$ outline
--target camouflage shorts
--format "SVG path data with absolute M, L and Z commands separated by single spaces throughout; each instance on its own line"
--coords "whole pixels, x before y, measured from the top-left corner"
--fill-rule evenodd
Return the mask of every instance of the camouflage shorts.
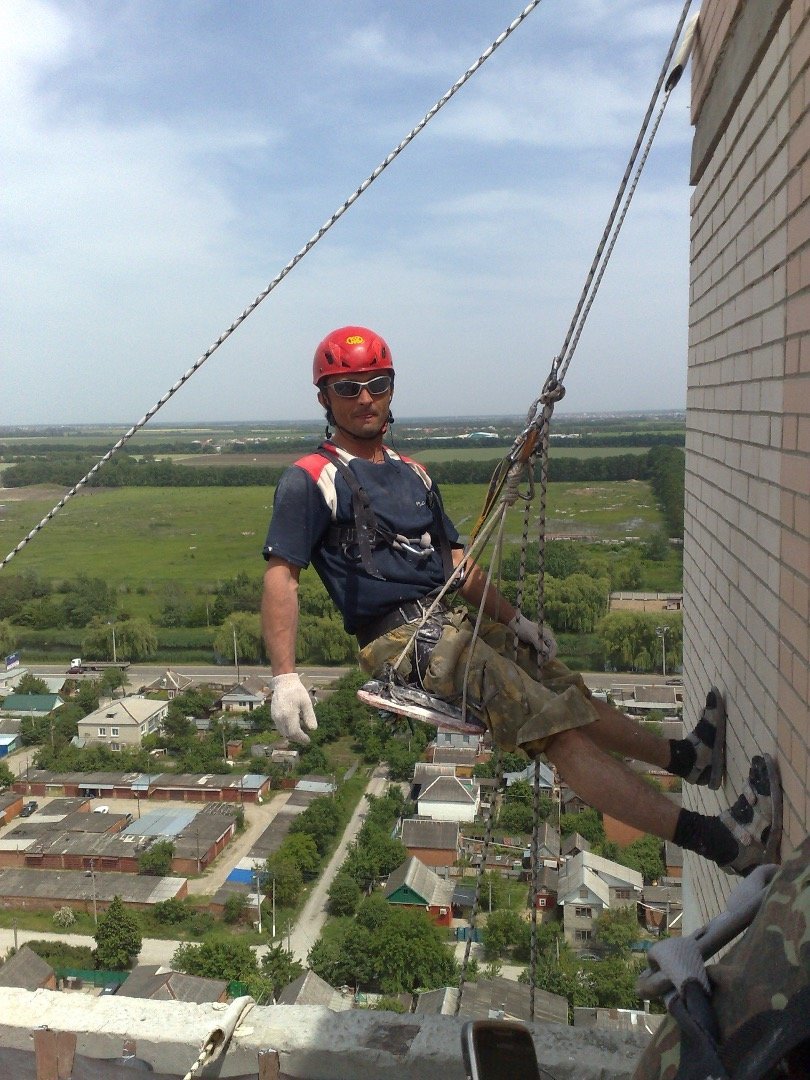
M 545 664 L 539 675 L 534 650 L 522 644 L 513 660 L 513 635 L 503 624 L 483 619 L 468 668 L 474 623 L 466 609 L 443 612 L 441 637 L 432 649 L 427 666 L 420 666 L 423 687 L 430 693 L 455 704 L 461 704 L 465 677 L 467 681 L 467 701 L 486 720 L 495 743 L 506 751 L 529 750 L 532 755 L 543 751 L 547 739 L 556 733 L 586 725 L 598 718 L 582 678 L 557 660 Z M 412 622 L 396 628 L 371 642 L 359 653 L 362 669 L 377 678 L 385 665 L 395 662 L 412 638 L 416 626 Z M 406 681 L 414 679 L 413 657 L 410 651 L 397 670 Z

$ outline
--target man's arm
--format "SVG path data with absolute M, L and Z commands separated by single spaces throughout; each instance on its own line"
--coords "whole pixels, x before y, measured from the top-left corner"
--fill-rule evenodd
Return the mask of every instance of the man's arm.
M 545 660 L 553 659 L 557 652 L 557 643 L 549 628 L 545 626 L 541 630 L 535 623 L 521 615 L 490 581 L 484 601 L 484 611 L 490 618 L 506 625 L 521 641 L 537 650 Z M 480 606 L 482 598 L 485 594 L 486 576 L 475 564 L 467 564 L 461 594 L 476 607 Z M 452 553 L 454 565 L 458 565 L 464 555 L 462 549 L 454 549 Z
M 295 651 L 299 611 L 298 591 L 300 568 L 278 557 L 270 556 L 265 574 L 261 610 L 263 637 L 274 675 L 286 674 L 295 671 Z
M 306 732 L 318 728 L 310 697 L 295 670 L 295 651 L 299 611 L 298 588 L 300 568 L 277 557 L 271 556 L 265 573 L 261 612 L 263 636 L 274 674 L 271 716 L 275 725 L 281 734 L 295 742 L 305 745 L 311 742 Z
M 517 611 L 490 581 L 490 587 L 486 592 L 486 599 L 484 605 L 485 614 L 495 620 L 507 625 L 516 617 Z M 460 590 L 462 595 L 476 607 L 480 606 L 486 584 L 486 576 L 475 563 L 469 562 L 465 569 L 464 583 Z M 463 549 L 453 549 L 452 554 L 454 565 L 457 566 L 463 557 Z

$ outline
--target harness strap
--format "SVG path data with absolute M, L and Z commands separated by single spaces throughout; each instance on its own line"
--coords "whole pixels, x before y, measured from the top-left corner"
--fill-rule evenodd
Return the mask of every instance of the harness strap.
M 352 498 L 352 507 L 355 524 L 354 539 L 357 544 L 363 568 L 371 576 L 379 580 L 385 580 L 375 566 L 372 551 L 372 546 L 379 526 L 367 493 L 355 475 L 338 456 L 322 444 L 316 452 L 334 464 L 349 487 Z
M 380 524 L 374 512 L 368 495 L 355 474 L 327 444 L 321 444 L 315 451 L 335 466 L 351 491 L 354 526 L 333 524 L 327 535 L 327 543 L 333 546 L 356 544 L 364 570 L 379 580 L 385 580 L 376 568 L 373 556 L 373 549 L 383 543 L 399 549 L 404 549 L 418 556 L 428 556 L 433 550 L 428 533 L 417 541 L 398 535 Z M 426 486 L 426 503 L 431 512 L 445 581 L 449 580 L 454 570 L 450 544 L 444 525 L 443 510 L 440 497 L 434 488 Z M 414 472 L 422 479 L 420 471 L 414 468 Z

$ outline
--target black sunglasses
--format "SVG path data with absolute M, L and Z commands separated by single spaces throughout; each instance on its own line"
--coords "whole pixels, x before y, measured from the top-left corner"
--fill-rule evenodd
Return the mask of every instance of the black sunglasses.
M 334 392 L 338 397 L 349 399 L 358 397 L 364 388 L 373 396 L 382 396 L 391 389 L 393 381 L 390 375 L 380 375 L 364 382 L 346 379 L 334 382 L 328 385 L 328 389 Z

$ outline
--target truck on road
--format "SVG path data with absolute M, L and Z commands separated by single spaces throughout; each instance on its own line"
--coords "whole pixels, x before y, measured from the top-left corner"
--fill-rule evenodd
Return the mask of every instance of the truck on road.
M 128 661 L 115 662 L 109 661 L 84 661 L 80 658 L 73 658 L 67 671 L 67 674 L 74 675 L 103 672 L 105 670 L 117 668 L 123 671 L 127 670 L 131 665 Z

